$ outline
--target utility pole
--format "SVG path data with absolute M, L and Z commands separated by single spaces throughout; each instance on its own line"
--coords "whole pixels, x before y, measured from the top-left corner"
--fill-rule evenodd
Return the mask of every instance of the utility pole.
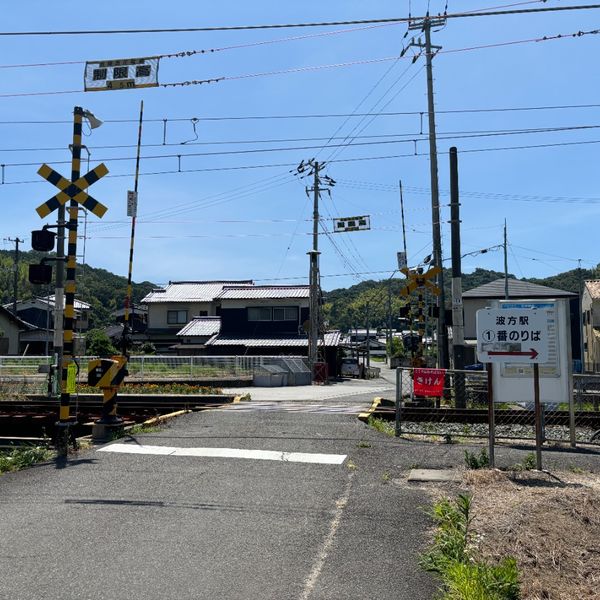
M 440 293 L 437 298 L 438 311 L 437 328 L 437 358 L 438 366 L 442 368 L 448 368 L 449 364 L 448 355 L 448 342 L 445 315 L 445 297 L 441 241 L 441 230 L 439 200 L 437 149 L 432 64 L 433 50 L 439 51 L 442 46 L 432 46 L 431 39 L 431 28 L 444 25 L 447 20 L 443 17 L 431 17 L 429 15 L 419 20 L 410 21 L 409 29 L 419 29 L 425 32 L 425 45 L 420 40 L 413 42 L 409 45 L 425 49 L 427 80 L 428 108 L 428 119 L 430 158 L 431 197 L 432 207 L 433 266 L 441 268 L 436 283 L 440 289 Z
M 319 340 L 322 336 L 321 297 L 319 266 L 318 232 L 319 224 L 319 200 L 322 189 L 330 194 L 335 181 L 326 175 L 322 179 L 320 174 L 325 164 L 310 158 L 306 163 L 303 159 L 294 174 L 305 176 L 313 176 L 313 184 L 311 188 L 306 188 L 307 195 L 313 192 L 313 241 L 312 250 L 307 253 L 310 258 L 309 285 L 310 290 L 309 297 L 309 312 L 308 353 L 309 366 L 315 378 L 315 366 L 319 361 Z M 323 346 L 324 350 L 324 340 L 322 340 Z
M 18 281 L 19 249 L 19 243 L 23 243 L 24 240 L 22 240 L 18 237 L 14 239 L 10 238 L 7 239 L 8 242 L 14 242 L 15 244 L 14 274 L 13 281 L 13 313 L 16 317 L 17 313 L 18 289 Z
M 464 368 L 464 323 L 462 293 L 461 252 L 460 229 L 460 213 L 457 147 L 451 147 L 449 152 L 450 160 L 450 185 L 451 235 L 452 273 L 452 321 L 453 343 L 453 355 L 454 369 L 460 370 Z
M 504 286 L 505 300 L 509 300 L 508 272 L 508 263 L 507 244 L 508 246 L 507 237 L 507 224 L 505 218 L 504 225 L 503 251 L 504 257 Z
M 365 314 L 366 320 L 366 368 L 369 369 L 370 367 L 370 304 L 368 301 L 366 304 L 366 316 Z
M 312 251 L 309 252 L 310 260 L 310 272 L 309 276 L 310 290 L 310 312 L 309 317 L 310 321 L 309 334 L 309 364 L 314 377 L 315 365 L 318 361 L 319 308 L 318 261 L 319 254 L 318 245 L 319 203 L 320 188 L 319 172 L 321 165 L 317 160 L 312 163 L 313 171 L 313 244 Z

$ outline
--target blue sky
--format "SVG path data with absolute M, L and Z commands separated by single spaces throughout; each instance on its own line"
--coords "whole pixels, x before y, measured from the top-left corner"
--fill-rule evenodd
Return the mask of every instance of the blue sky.
M 126 217 L 126 191 L 132 189 L 139 103 L 145 104 L 141 173 L 164 172 L 141 177 L 133 279 L 154 281 L 247 278 L 267 283 L 304 282 L 308 271 L 312 207 L 301 180 L 289 173 L 298 162 L 314 157 L 328 163 L 325 172 L 338 182 L 331 195 L 322 197 L 323 225 L 332 230 L 332 217 L 371 214 L 372 231 L 320 236 L 322 285 L 325 290 L 387 276 L 396 266 L 396 252 L 402 248 L 398 182 L 403 182 L 409 263 L 416 264 L 431 251 L 431 211 L 428 148 L 422 134 L 427 133 L 426 86 L 423 56 L 412 65 L 410 58 L 342 67 L 234 79 L 238 76 L 398 56 L 406 40 L 404 23 L 384 26 L 101 36 L 0 37 L 0 66 L 145 56 L 192 50 L 224 49 L 212 53 L 160 61 L 160 83 L 225 76 L 233 78 L 208 85 L 110 92 L 15 96 L 9 94 L 81 90 L 84 64 L 0 69 L 0 164 L 6 165 L 0 192 L 2 249 L 15 247 L 4 239 L 20 236 L 28 249 L 30 231 L 43 225 L 34 209 L 54 193 L 35 171 L 45 161 L 67 176 L 72 112 L 76 104 L 90 110 L 106 123 L 83 139 L 91 154 L 91 168 L 103 159 L 113 176 L 93 185 L 93 195 L 110 208 L 102 220 L 88 216 L 85 245 L 85 262 L 123 275 L 127 274 L 130 220 Z M 543 277 L 581 265 L 588 268 L 600 262 L 595 241 L 599 203 L 598 151 L 600 136 L 600 107 L 521 111 L 447 112 L 456 110 L 597 104 L 599 85 L 596 63 L 598 35 L 451 52 L 447 51 L 591 30 L 600 26 L 599 10 L 452 20 L 432 37 L 445 51 L 434 58 L 440 189 L 448 190 L 448 147 L 459 147 L 463 254 L 501 244 L 504 218 L 509 228 L 509 270 L 520 277 Z M 3 17 L 1 31 L 181 27 L 330 21 L 408 16 L 409 2 L 332 0 L 299 3 L 259 0 L 251 3 L 227 0 L 217 3 L 102 2 L 93 13 L 72 1 L 15 3 Z M 510 0 L 448 0 L 449 13 L 518 3 Z M 502 252 L 465 257 L 464 271 L 480 267 L 502 270 Z M 414 113 L 394 116 L 261 119 L 238 118 L 351 113 Z M 449 196 L 442 193 L 443 251 L 449 257 Z M 518 2 L 524 8 L 560 6 L 566 2 Z M 571 145 L 505 150 L 498 148 L 559 143 Z M 428 2 L 412 0 L 412 14 L 422 14 Z M 502 135 L 497 132 L 540 128 L 545 132 Z M 430 0 L 432 13 L 444 9 L 444 0 Z M 18 124 L 14 121 L 61 121 L 65 123 Z M 198 118 L 195 138 L 191 118 Z M 548 131 L 560 127 L 588 129 Z M 168 119 L 164 141 L 163 119 Z

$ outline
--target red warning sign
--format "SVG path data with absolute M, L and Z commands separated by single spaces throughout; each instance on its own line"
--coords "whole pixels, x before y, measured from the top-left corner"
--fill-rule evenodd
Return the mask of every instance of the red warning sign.
M 415 395 L 437 397 L 441 397 L 443 394 L 446 370 L 442 369 L 415 368 L 413 372 L 413 391 Z

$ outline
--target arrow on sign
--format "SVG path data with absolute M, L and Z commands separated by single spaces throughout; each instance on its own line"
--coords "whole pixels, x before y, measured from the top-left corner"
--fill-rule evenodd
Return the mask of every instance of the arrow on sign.
M 509 351 L 488 351 L 488 355 L 493 356 L 529 356 L 532 360 L 536 358 L 539 353 L 535 349 L 531 348 L 530 350 L 525 352 Z

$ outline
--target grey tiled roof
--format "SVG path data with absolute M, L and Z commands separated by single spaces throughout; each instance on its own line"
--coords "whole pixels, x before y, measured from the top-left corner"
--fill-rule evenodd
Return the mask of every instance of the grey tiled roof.
M 195 317 L 177 333 L 177 336 L 184 336 L 188 337 L 199 336 L 212 336 L 220 332 L 221 321 L 220 317 Z
M 226 285 L 247 286 L 252 286 L 253 282 L 250 280 L 239 281 L 226 280 L 222 281 L 199 281 L 171 282 L 163 289 L 152 290 L 141 302 L 145 304 L 155 303 L 178 302 L 210 302 L 215 299 Z
M 571 297 L 577 296 L 574 293 L 520 280 L 508 279 L 509 298 L 529 298 L 533 299 L 538 298 Z M 497 280 L 477 287 L 463 293 L 463 298 L 480 298 L 503 299 L 505 292 L 504 286 L 505 284 L 505 279 L 497 279 Z
M 206 346 L 235 346 L 258 347 L 308 347 L 308 337 L 304 336 L 252 336 L 248 337 L 225 335 L 217 335 L 206 342 Z M 332 331 L 324 334 L 325 347 L 334 347 L 339 345 L 341 340 L 341 331 Z
M 310 289 L 309 286 L 302 285 L 300 286 L 240 286 L 224 286 L 221 292 L 217 297 L 219 300 L 228 299 L 278 299 L 301 298 L 309 298 Z

